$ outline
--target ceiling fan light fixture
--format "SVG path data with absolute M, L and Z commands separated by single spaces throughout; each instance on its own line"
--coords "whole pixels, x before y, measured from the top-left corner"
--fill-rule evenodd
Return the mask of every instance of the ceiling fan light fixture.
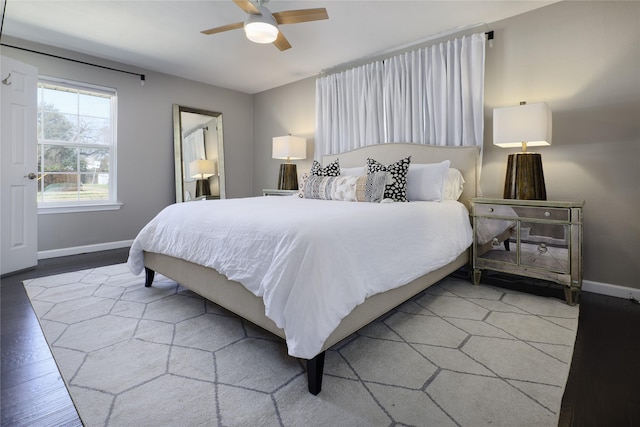
M 244 25 L 245 33 L 248 39 L 256 43 L 262 43 L 264 44 L 273 42 L 277 39 L 279 31 L 277 24 L 270 12 L 264 8 L 260 7 L 262 15 L 250 15 Z
M 270 24 L 261 22 L 251 22 L 253 23 L 246 24 L 244 28 L 245 29 L 245 33 L 248 39 L 256 43 L 262 43 L 264 44 L 271 43 L 276 40 L 279 31 L 278 28 Z

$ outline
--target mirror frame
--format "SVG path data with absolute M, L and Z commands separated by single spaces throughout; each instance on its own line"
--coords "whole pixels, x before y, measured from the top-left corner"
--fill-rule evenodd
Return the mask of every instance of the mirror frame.
M 182 153 L 182 124 L 181 113 L 184 112 L 210 116 L 216 120 L 216 124 L 218 141 L 218 167 L 219 179 L 220 199 L 226 198 L 224 158 L 224 145 L 223 136 L 222 113 L 182 106 L 174 103 L 173 108 L 174 151 L 175 165 L 175 179 L 176 203 L 185 202 L 184 187 L 184 175 Z

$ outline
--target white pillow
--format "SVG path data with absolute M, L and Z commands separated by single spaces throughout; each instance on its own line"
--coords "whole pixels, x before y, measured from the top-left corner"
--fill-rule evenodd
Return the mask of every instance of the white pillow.
M 458 169 L 453 168 L 449 168 L 447 174 L 445 181 L 443 195 L 442 200 L 458 200 L 463 192 L 464 186 L 465 181 L 461 173 Z
M 407 176 L 407 199 L 410 201 L 440 201 L 443 199 L 444 185 L 450 163 L 449 159 L 439 163 L 425 164 L 410 164 Z
M 367 173 L 366 166 L 360 166 L 362 167 L 342 168 L 341 167 L 340 174 L 342 176 L 359 176 L 366 175 Z

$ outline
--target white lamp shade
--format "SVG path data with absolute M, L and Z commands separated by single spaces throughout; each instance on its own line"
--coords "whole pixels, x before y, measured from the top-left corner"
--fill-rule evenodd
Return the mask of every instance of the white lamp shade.
M 306 159 L 306 138 L 288 135 L 287 136 L 273 137 L 273 146 L 272 157 L 275 159 Z
M 195 160 L 189 163 L 189 171 L 191 174 L 191 178 L 202 179 L 210 177 L 217 174 L 217 165 L 215 160 Z
M 263 7 L 259 7 L 261 14 L 250 15 L 245 22 L 244 29 L 246 35 L 248 39 L 256 43 L 261 43 L 265 44 L 274 42 L 277 38 L 279 31 L 275 20 L 270 12 Z
M 551 111 L 546 103 L 535 103 L 510 107 L 498 108 L 494 109 L 493 116 L 493 144 L 504 148 L 517 147 L 521 147 L 523 142 L 528 146 L 540 146 L 551 145 L 552 137 L 552 116 Z

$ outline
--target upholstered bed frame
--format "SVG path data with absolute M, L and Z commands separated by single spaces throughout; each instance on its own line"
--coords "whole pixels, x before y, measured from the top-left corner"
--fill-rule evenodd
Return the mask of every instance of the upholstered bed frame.
M 284 331 L 276 326 L 274 322 L 265 316 L 265 308 L 262 298 L 255 296 L 239 283 L 229 280 L 215 270 L 176 258 L 156 253 L 144 252 L 144 258 L 146 277 L 145 286 L 151 286 L 155 272 L 161 273 L 198 294 L 284 339 Z M 365 147 L 337 155 L 323 156 L 324 166 L 339 157 L 340 167 L 350 167 L 365 166 L 368 156 L 384 164 L 389 164 L 410 155 L 412 163 L 435 163 L 450 159 L 452 167 L 460 170 L 465 180 L 464 190 L 459 200 L 469 208 L 471 198 L 476 197 L 479 191 L 479 147 L 442 147 L 419 144 L 391 143 Z M 321 353 L 307 361 L 308 388 L 312 394 L 317 395 L 321 389 L 325 350 L 342 340 L 377 318 L 458 269 L 469 262 L 469 251 L 466 251 L 451 263 L 398 288 L 369 297 L 344 318 L 336 329 L 325 342 Z

